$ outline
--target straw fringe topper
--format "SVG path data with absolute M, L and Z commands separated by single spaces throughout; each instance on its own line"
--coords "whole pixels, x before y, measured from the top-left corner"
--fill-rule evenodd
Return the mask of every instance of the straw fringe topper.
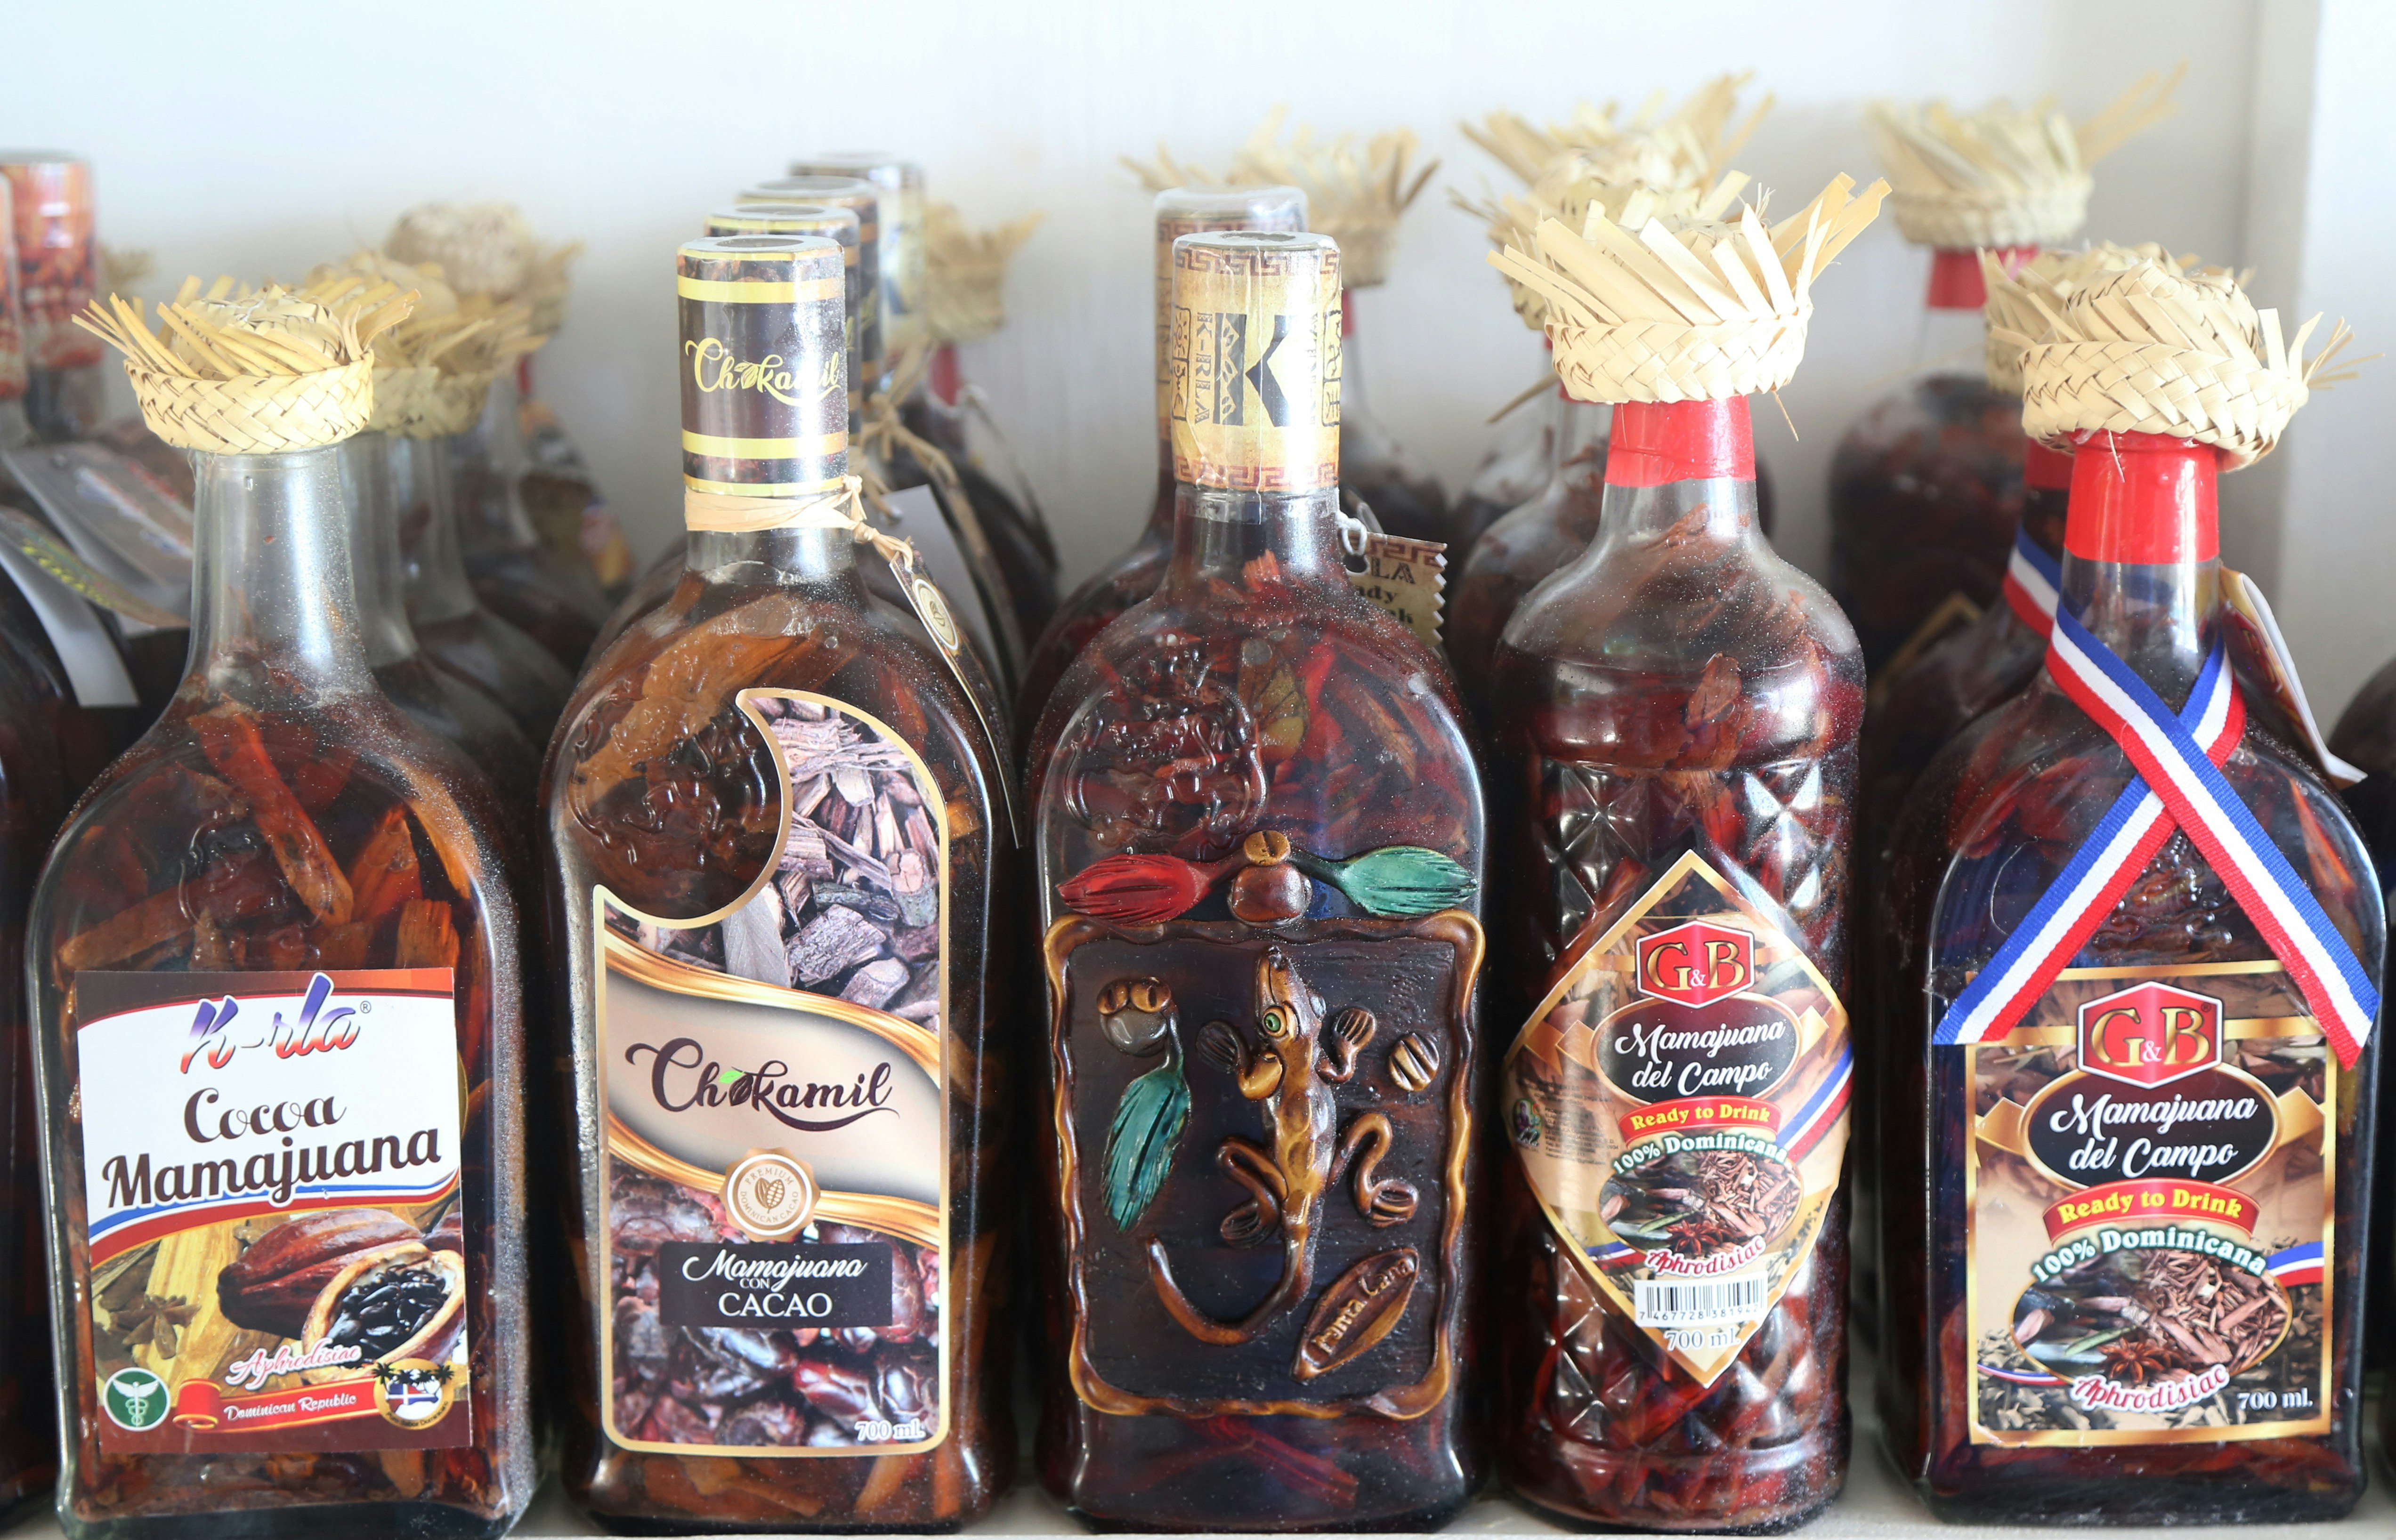
M 382 244 L 382 254 L 401 262 L 437 265 L 446 281 L 459 292 L 486 292 L 501 302 L 519 301 L 528 307 L 532 332 L 545 339 L 563 325 L 570 285 L 566 270 L 582 249 L 579 242 L 550 246 L 541 243 L 520 210 L 513 204 L 497 202 L 467 205 L 426 204 L 402 214 Z
M 443 437 L 468 431 L 481 416 L 497 373 L 546 340 L 532 331 L 528 305 L 500 301 L 486 292 L 459 296 L 434 264 L 412 265 L 364 249 L 341 263 L 315 269 L 300 292 L 329 305 L 373 302 L 406 286 L 420 296 L 412 315 L 385 333 L 376 347 L 375 402 L 370 429 L 413 438 Z
M 1869 125 L 1895 190 L 1889 201 L 1893 217 L 1908 241 L 1948 250 L 2052 245 L 2070 239 L 2084 222 L 2091 188 L 2090 167 L 2177 109 L 2174 95 L 2188 71 L 2185 61 L 2169 73 L 2147 75 L 2096 115 L 2074 126 L 2049 98 L 2022 110 L 2001 100 L 1972 113 L 1957 113 L 1942 100 L 1914 105 L 1875 103 Z
M 2091 431 L 2144 432 L 2188 438 L 2222 449 L 2224 469 L 2240 469 L 2269 453 L 2312 389 L 2351 377 L 2351 370 L 2324 371 L 2350 339 L 2344 323 L 2334 324 L 2327 341 L 2309 361 L 2302 355 L 2322 317 L 2309 318 L 2284 342 L 2276 310 L 2257 310 L 2230 273 L 2219 269 L 2180 273 L 2164 262 L 2148 260 L 2084 281 L 2053 311 L 2032 295 L 2045 330 L 2025 352 L 2024 432 L 2053 443 Z
M 2102 273 L 2128 269 L 2143 261 L 2153 261 L 2178 274 L 2198 266 L 2194 255 L 2173 256 L 2155 242 L 2126 246 L 2099 241 L 2080 249 L 2045 249 L 2010 272 L 1997 252 L 1983 250 L 1979 255 L 1987 295 L 1983 313 L 1987 324 L 1986 375 L 1991 388 L 2015 397 L 2023 393 L 2022 357 L 2027 349 L 2044 331 L 2046 315 L 2055 312 L 2073 290 Z
M 1124 157 L 1124 162 L 1152 192 L 1175 188 L 1239 185 L 1291 185 L 1307 192 L 1310 228 L 1335 240 L 1340 248 L 1343 288 L 1376 286 L 1387 281 L 1393 259 L 1398 224 L 1440 166 L 1436 160 L 1416 166 L 1420 143 L 1411 130 L 1401 128 L 1374 136 L 1359 148 L 1351 135 L 1318 143 L 1309 126 L 1298 125 L 1286 144 L 1280 142 L 1288 108 L 1276 106 L 1232 160 L 1226 177 L 1176 160 L 1162 144 L 1152 164 Z
M 1045 217 L 1038 212 L 988 230 L 968 228 L 953 205 L 934 202 L 926 210 L 926 310 L 931 336 L 939 343 L 969 342 L 994 335 L 1005 323 L 1004 290 L 1008 263 Z
M 1887 185 L 1877 181 L 1858 195 L 1852 179 L 1841 176 L 1798 215 L 1767 229 L 1755 207 L 1741 205 L 1734 220 L 1677 220 L 1635 207 L 1632 222 L 1618 223 L 1594 209 L 1579 231 L 1554 218 L 1542 220 L 1528 248 L 1511 244 L 1488 258 L 1494 266 L 1540 295 L 1558 378 L 1573 397 L 1589 403 L 1664 402 L 1725 398 L 1777 390 L 1790 378 L 1803 354 L 1814 278 L 1875 218 Z
M 153 334 L 136 302 L 111 295 L 106 305 L 94 301 L 75 322 L 125 354 L 126 372 L 150 429 L 175 447 L 229 454 L 277 453 L 334 444 L 366 428 L 373 413 L 375 341 L 407 317 L 418 295 L 395 288 L 348 296 L 332 304 L 272 285 L 240 295 L 230 278 L 220 278 L 204 292 L 197 278 L 188 278 L 173 301 L 155 306 L 162 330 Z

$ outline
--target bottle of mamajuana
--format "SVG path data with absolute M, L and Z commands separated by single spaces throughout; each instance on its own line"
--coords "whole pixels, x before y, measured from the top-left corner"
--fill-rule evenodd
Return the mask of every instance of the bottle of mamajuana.
M 540 750 L 499 699 L 480 685 L 434 664 L 421 648 L 408 617 L 399 527 L 402 509 L 411 502 L 410 452 L 400 441 L 443 438 L 474 420 L 489 389 L 481 370 L 454 374 L 419 359 L 470 349 L 488 321 L 460 310 L 431 275 L 419 275 L 433 292 L 419 292 L 415 312 L 377 339 L 372 417 L 366 428 L 341 444 L 359 641 L 379 690 L 421 726 L 455 745 L 487 780 L 498 817 L 487 819 L 513 858 L 526 852 L 522 820 L 538 803 Z M 330 269 L 313 275 L 305 294 L 330 307 L 383 302 L 400 290 L 389 277 Z
M 1006 323 L 1003 291 L 1010 259 L 1045 217 L 1038 212 L 987 231 L 971 229 L 952 204 L 930 204 L 926 219 L 925 327 L 934 349 L 922 389 L 904 405 L 909 427 L 945 453 L 974 506 L 985 511 L 1024 639 L 1037 638 L 1056 609 L 1058 558 L 1050 533 L 1029 486 L 979 393 L 963 379 L 959 347 L 994 336 Z M 1012 493 L 977 458 L 968 429 L 973 416 L 979 416 L 1017 489 Z
M 98 431 L 105 417 L 104 348 L 73 323 L 96 297 L 100 276 L 91 169 L 84 160 L 62 153 L 0 151 L 0 176 L 10 183 L 29 379 L 25 408 L 37 434 L 46 440 L 87 439 Z
M 1884 1418 L 1893 1454 L 1938 1515 L 1981 1522 L 2292 1523 L 2343 1516 L 2363 1491 L 2361 1331 L 2376 1050 L 2367 1048 L 2386 937 L 2379 883 L 2355 830 L 2312 764 L 2269 726 L 2275 713 L 2229 647 L 2215 478 L 2269 451 L 2331 348 L 2305 361 L 2309 323 L 2289 339 L 2223 274 L 2145 263 L 2082 284 L 2025 357 L 2024 431 L 2076 445 L 2058 604 L 2043 674 L 1943 750 L 1908 804 L 1884 904 L 1892 956 L 1883 1117 Z
M 862 379 L 879 377 L 880 359 L 877 226 L 879 196 L 872 185 L 854 178 L 788 178 L 752 185 L 729 207 L 710 213 L 703 232 L 711 236 L 739 233 L 813 234 L 842 241 L 847 261 L 846 334 L 852 443 L 863 424 Z M 629 626 L 664 602 L 679 583 L 687 564 L 686 534 L 677 531 L 610 615 L 592 648 L 594 657 Z
M 1769 232 L 1756 212 L 1621 226 L 1594 209 L 1577 228 L 1552 218 L 1492 260 L 1541 297 L 1559 376 L 1577 399 L 1615 402 L 1599 536 L 1578 558 L 1531 591 L 1505 629 L 1492 667 L 1498 807 L 1516 886 L 1511 1018 L 1523 1023 L 1502 1065 L 1498 1100 L 1507 1144 L 1499 1245 L 1498 1450 L 1514 1489 L 1571 1520 L 1645 1529 L 1750 1532 L 1802 1523 L 1841 1491 L 1850 1445 L 1845 1381 L 1848 849 L 1864 678 L 1852 631 L 1816 583 L 1777 556 L 1756 525 L 1750 395 L 1784 386 L 1799 363 L 1816 276 L 1876 214 L 1884 185 L 1855 198 L 1846 178 Z
M 1338 501 L 1339 253 L 1320 234 L 1186 234 L 1172 246 L 1170 422 L 1178 484 L 1174 551 L 1161 588 L 1092 641 L 1050 700 L 1031 756 L 1050 1014 L 1041 1136 L 1048 1358 L 1040 1457 L 1045 1485 L 1087 1521 L 1114 1529 L 1436 1529 L 1476 1490 L 1484 1458 L 1465 1394 L 1476 1335 L 1481 1193 L 1472 1161 L 1482 1082 L 1476 1019 L 1484 818 L 1478 776 L 1446 670 L 1417 635 L 1352 590 L 1343 566 Z
M 2373 673 L 2342 712 L 2328 741 L 2333 751 L 2363 777 L 2359 782 L 2342 787 L 2341 796 L 2372 854 L 2386 894 L 2386 884 L 2396 876 L 2396 661 Z M 2396 1203 L 2384 1175 L 2396 1167 L 2396 1117 L 2380 1124 L 2375 1167 L 2384 1176 L 2376 1192 L 2370 1255 L 2388 1255 L 2388 1238 L 2396 1231 Z M 2380 1371 L 2396 1360 L 2396 1320 L 2384 1308 L 2370 1311 L 2365 1347 L 2369 1368 Z
M 563 325 L 570 285 L 566 270 L 581 248 L 543 245 L 513 204 L 422 205 L 403 214 L 384 241 L 383 255 L 400 262 L 438 265 L 444 281 L 458 293 L 487 295 L 495 304 L 524 304 L 532 345 L 511 357 L 511 367 L 494 370 L 488 401 L 473 425 L 447 438 L 447 474 L 453 482 L 459 551 L 475 592 L 486 608 L 539 644 L 570 671 L 580 668 L 611 608 L 590 553 L 621 545 L 621 532 L 552 413 L 526 411 L 530 354 Z M 609 566 L 629 575 L 629 551 L 608 554 Z M 531 453 L 536 442 L 546 452 L 546 463 Z M 536 524 L 536 505 L 550 529 Z
M 121 300 L 91 320 L 118 347 L 153 430 L 196 453 L 198 539 L 191 670 L 163 719 L 86 795 L 60 838 L 35 895 L 27 947 L 43 1122 L 64 1454 L 58 1514 L 69 1535 L 501 1535 L 533 1491 L 525 1262 L 518 924 L 494 838 L 473 817 L 474 770 L 379 694 L 359 639 L 339 444 L 370 417 L 374 337 L 406 311 L 405 295 L 361 314 L 272 288 L 239 299 L 180 303 L 163 338 Z
M 885 491 L 929 485 L 968 564 L 993 645 L 982 663 L 1011 697 L 1019 686 L 1032 636 L 1017 618 L 1024 610 L 1007 575 L 1015 567 L 1037 569 L 1041 564 L 1027 522 L 1010 506 L 1010 519 L 976 502 L 958 468 L 946 452 L 908 425 L 903 411 L 925 384 L 935 346 L 925 302 L 928 274 L 928 212 L 922 166 L 882 151 L 824 153 L 792 162 L 790 176 L 848 176 L 872 184 L 880 199 L 875 231 L 882 368 L 865 382 L 865 420 L 858 434 L 866 467 Z
M 1017 716 L 1028 731 L 1038 723 L 1062 674 L 1099 632 L 1125 611 L 1151 596 L 1164 578 L 1175 542 L 1177 487 L 1170 413 L 1173 245 L 1179 236 L 1202 232 L 1242 230 L 1293 232 L 1306 229 L 1308 202 L 1302 190 L 1287 186 L 1172 188 L 1157 192 L 1153 205 L 1155 413 L 1158 468 L 1154 494 L 1137 541 L 1067 596 L 1040 637 L 1030 662 Z
M 693 240 L 678 255 L 683 354 L 721 353 L 729 367 L 681 374 L 689 568 L 675 594 L 593 662 L 553 746 L 545 799 L 560 997 L 569 1002 L 577 1148 L 568 1213 L 580 1297 L 564 1467 L 569 1495 L 608 1527 L 648 1532 L 952 1530 L 986 1513 L 1012 1464 L 996 1257 L 1008 1213 L 997 1191 L 1005 1044 L 989 1041 L 1004 994 L 992 980 L 1010 815 L 998 751 L 955 677 L 956 624 L 899 545 L 865 525 L 847 476 L 842 247 L 819 236 L 739 235 Z M 925 620 L 903 619 L 867 597 L 857 564 L 891 554 Z
M 2009 272 L 2044 246 L 2070 240 L 2085 219 L 2092 165 L 2173 110 L 2178 74 L 2143 80 L 2095 118 L 2074 126 L 2049 101 L 2023 110 L 2000 101 L 1971 114 L 1957 114 L 1943 102 L 1873 106 L 1870 124 L 1895 189 L 1890 206 L 1903 234 L 1934 253 L 1912 378 L 1859 415 L 1834 450 L 1830 486 L 1830 549 L 1828 586 L 1853 620 L 1873 673 L 1903 652 L 1916 653 L 1996 603 L 2022 512 L 2024 452 L 2014 394 L 1991 385 L 1973 364 L 1982 355 L 1980 315 L 1985 295 L 1977 249 L 1992 250 Z
M 1483 532 L 1507 512 L 1537 497 L 1551 479 L 1558 433 L 1570 399 L 1560 394 L 1537 410 L 1519 405 L 1507 413 L 1493 443 L 1456 500 L 1449 520 L 1451 562 L 1459 566 Z

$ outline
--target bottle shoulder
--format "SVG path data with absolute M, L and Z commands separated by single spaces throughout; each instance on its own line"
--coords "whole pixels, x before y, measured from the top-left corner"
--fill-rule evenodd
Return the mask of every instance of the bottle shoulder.
M 1977 371 L 1967 373 L 1940 370 L 1916 374 L 1868 405 L 1843 434 L 1833 451 L 1833 478 L 1884 462 L 1893 454 L 1903 459 L 1938 455 L 1986 454 L 2018 465 L 2023 458 L 2020 397 L 1994 390 Z

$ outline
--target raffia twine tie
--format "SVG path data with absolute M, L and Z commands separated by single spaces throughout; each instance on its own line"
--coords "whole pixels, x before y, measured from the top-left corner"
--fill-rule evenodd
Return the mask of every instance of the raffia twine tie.
M 685 526 L 695 532 L 748 533 L 784 528 L 847 530 L 858 543 L 869 545 L 895 565 L 911 572 L 916 567 L 915 552 L 912 542 L 876 529 L 865 514 L 863 504 L 864 478 L 852 474 L 844 477 L 838 489 L 810 497 L 784 498 L 734 496 L 686 489 L 685 495 Z

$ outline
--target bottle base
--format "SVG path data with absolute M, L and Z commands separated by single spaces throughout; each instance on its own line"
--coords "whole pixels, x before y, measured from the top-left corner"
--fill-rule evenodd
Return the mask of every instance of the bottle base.
M 450 1505 L 406 1502 L 325 1504 L 87 1520 L 75 1518 L 61 1503 L 57 1510 L 60 1528 L 69 1540 L 316 1540 L 334 1533 L 350 1540 L 499 1540 L 521 1520 L 521 1511 L 486 1517 Z
M 2224 1493 L 2221 1481 L 2158 1480 L 2057 1480 L 2044 1478 L 1972 1492 L 1941 1494 L 1922 1483 L 1915 1486 L 1927 1508 L 1939 1521 L 1960 1525 L 2096 1528 L 2127 1526 L 2177 1527 L 2327 1522 L 2348 1518 L 2362 1497 L 2361 1481 L 2335 1493 L 2290 1490 L 2259 1492 L 2232 1498 Z
M 697 1520 L 655 1519 L 584 1512 L 599 1529 L 610 1534 L 631 1536 L 686 1536 L 736 1534 L 801 1534 L 846 1535 L 956 1533 L 984 1515 L 973 1514 L 944 1521 L 915 1521 L 891 1524 L 818 1522 L 799 1519 L 767 1523 L 714 1523 Z
M 1188 1523 L 1152 1515 L 1137 1518 L 1110 1518 L 1069 1507 L 1071 1515 L 1093 1533 L 1222 1533 L 1298 1534 L 1317 1533 L 1427 1533 L 1444 1529 L 1462 1512 L 1471 1499 L 1464 1498 L 1393 1514 L 1312 1523 L 1281 1525 L 1246 1522 L 1232 1524 Z
M 1777 1518 L 1753 1524 L 1714 1525 L 1700 1523 L 1671 1524 L 1650 1518 L 1635 1520 L 1609 1521 L 1549 1505 L 1531 1494 L 1517 1492 L 1510 1494 L 1542 1520 L 1577 1533 L 1684 1533 L 1731 1536 L 1775 1535 L 1790 1533 L 1813 1521 L 1835 1503 L 1844 1489 L 1844 1480 L 1808 1505 Z

